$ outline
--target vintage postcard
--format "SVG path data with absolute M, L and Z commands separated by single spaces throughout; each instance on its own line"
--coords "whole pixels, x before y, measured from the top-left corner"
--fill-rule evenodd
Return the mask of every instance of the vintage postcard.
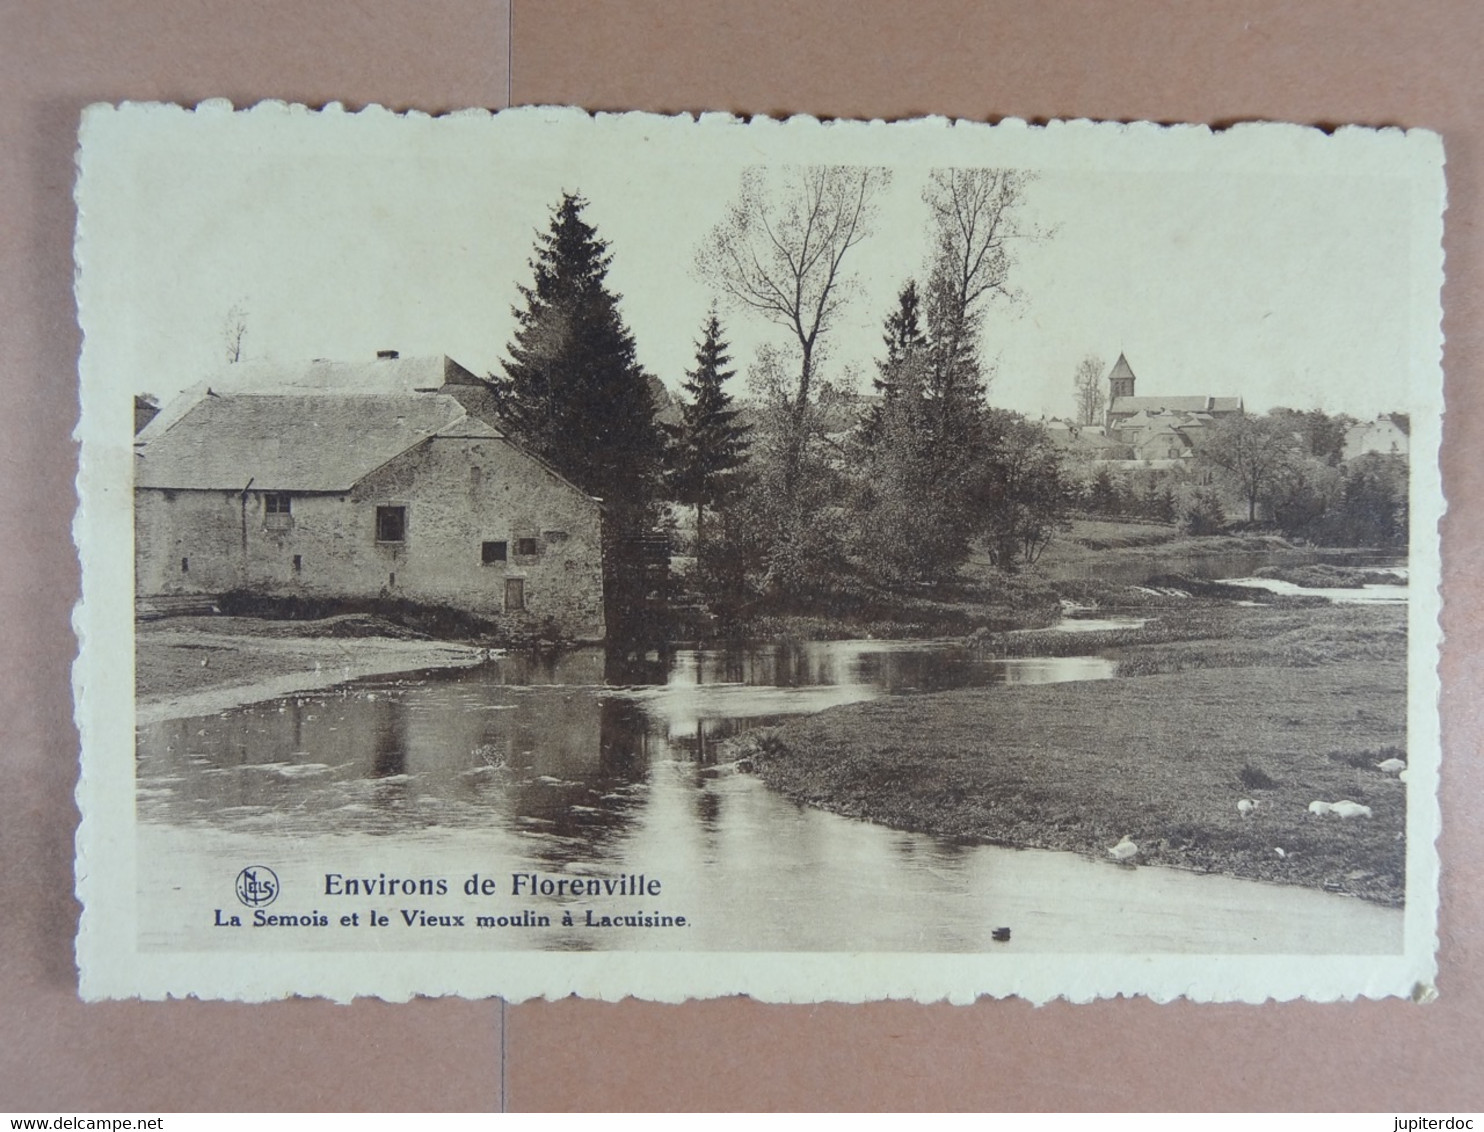
M 918 120 L 902 123 L 603 115 L 550 107 L 447 115 L 210 104 L 93 106 L 81 122 L 77 292 L 82 326 L 76 704 L 82 744 L 78 963 L 83 997 L 628 996 L 665 1000 L 744 993 L 769 1002 L 1145 996 L 1243 1001 L 1432 995 L 1436 941 L 1443 149 L 1427 131 Z

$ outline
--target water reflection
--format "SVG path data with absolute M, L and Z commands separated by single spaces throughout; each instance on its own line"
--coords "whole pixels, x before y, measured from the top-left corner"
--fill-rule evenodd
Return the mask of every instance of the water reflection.
M 140 813 L 147 820 L 174 823 L 240 824 L 310 832 L 358 831 L 392 833 L 414 828 L 507 822 L 543 845 L 560 844 L 571 859 L 589 856 L 625 829 L 659 759 L 714 764 L 726 740 L 753 726 L 887 694 L 995 684 L 1109 678 L 1113 664 L 1093 657 L 984 661 L 968 650 L 946 643 L 842 641 L 679 652 L 664 658 L 626 658 L 616 666 L 596 648 L 551 655 L 511 655 L 486 666 L 414 678 L 372 679 L 196 718 L 149 724 L 138 730 Z M 618 687 L 603 681 L 616 673 L 627 681 Z
M 1270 578 L 1249 577 L 1228 579 L 1230 584 L 1255 589 L 1259 589 L 1285 596 L 1299 596 L 1322 597 L 1335 604 L 1406 604 L 1408 600 L 1408 589 L 1404 579 L 1399 579 L 1397 584 L 1369 584 L 1351 588 L 1306 587 L 1282 580 Z
M 727 762 L 725 740 L 752 726 L 879 696 L 1001 684 L 1109 678 L 1113 664 L 1096 657 L 986 661 L 952 643 L 841 641 L 608 657 L 600 650 L 507 657 L 477 668 L 406 678 L 372 679 L 197 718 L 146 724 L 136 733 L 142 898 L 145 948 L 228 947 L 197 915 L 245 859 L 269 858 L 290 890 L 313 893 L 327 869 L 500 876 L 516 871 L 617 873 L 664 871 L 667 907 L 695 917 L 688 948 L 820 950 L 981 950 L 991 928 L 1011 921 L 1034 948 L 1085 949 L 1090 916 L 1133 923 L 1127 946 L 1139 949 L 1389 949 L 1395 916 L 1351 901 L 1331 932 L 1322 927 L 1337 897 L 1146 869 L 1133 874 L 1065 854 L 1022 854 L 986 846 L 960 846 L 793 804 Z M 446 946 L 567 949 L 675 946 L 645 933 L 606 936 L 567 929 L 542 936 L 465 937 Z M 1269 923 L 1259 918 L 1267 907 L 1288 908 Z

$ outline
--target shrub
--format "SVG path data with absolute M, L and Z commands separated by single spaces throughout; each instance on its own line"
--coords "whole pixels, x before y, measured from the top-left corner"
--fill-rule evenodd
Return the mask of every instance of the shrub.
M 1238 776 L 1244 787 L 1251 790 L 1261 790 L 1272 789 L 1277 786 L 1277 782 L 1263 770 L 1248 764 L 1241 769 Z
M 1188 533 L 1194 535 L 1206 535 L 1219 533 L 1225 525 L 1225 510 L 1218 493 L 1210 488 L 1203 488 L 1196 491 L 1182 518 L 1182 528 Z

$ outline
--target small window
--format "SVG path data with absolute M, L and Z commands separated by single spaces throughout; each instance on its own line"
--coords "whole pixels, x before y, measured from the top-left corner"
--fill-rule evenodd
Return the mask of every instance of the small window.
M 300 573 L 302 570 L 302 556 L 297 554 L 292 557 L 292 568 L 294 573 Z
M 516 612 L 523 611 L 525 607 L 524 598 L 524 579 L 518 578 L 506 578 L 505 583 L 505 612 Z
M 264 493 L 264 528 L 270 530 L 286 530 L 292 528 L 291 497 L 288 493 L 276 492 Z
M 406 506 L 378 506 L 376 510 L 376 538 L 377 542 L 398 543 L 405 541 L 406 521 Z
M 186 573 L 189 572 L 189 557 L 182 557 L 180 561 L 180 568 L 182 573 Z
M 507 558 L 507 541 L 486 541 L 481 544 L 482 563 L 486 565 L 505 562 Z
M 533 537 L 526 537 L 516 539 L 516 548 L 515 552 L 517 556 L 536 556 L 538 553 L 538 540 Z

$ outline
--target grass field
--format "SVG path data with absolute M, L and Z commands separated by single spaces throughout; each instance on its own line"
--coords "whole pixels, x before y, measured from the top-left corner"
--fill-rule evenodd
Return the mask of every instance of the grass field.
M 864 586 L 846 600 L 822 606 L 810 613 L 770 614 L 754 616 L 735 630 L 738 638 L 820 640 L 865 638 L 886 639 L 923 639 L 1046 627 L 1062 616 L 1060 591 L 1035 574 L 973 577 L 966 570 L 964 580 L 894 591 L 872 590 Z
M 1374 764 L 1406 754 L 1405 610 L 1395 607 L 1318 606 L 1224 607 L 1192 599 L 1187 609 L 1109 642 L 1028 633 L 996 638 L 1007 650 L 1112 649 L 1126 677 L 1110 681 L 974 689 L 853 704 L 743 738 L 739 756 L 769 783 L 797 801 L 890 826 L 978 842 L 1075 851 L 1101 857 L 1125 835 L 1140 846 L 1136 861 L 1348 892 L 1390 906 L 1404 901 L 1405 786 Z M 1371 818 L 1311 815 L 1309 803 L 1345 799 L 1371 807 Z M 1258 804 L 1247 816 L 1237 810 L 1243 798 Z
M 1186 535 L 1175 525 L 1150 522 L 1078 518 L 1073 520 L 1070 529 L 1058 535 L 1047 548 L 1038 563 L 1040 569 L 1052 571 L 1067 564 L 1116 560 L 1120 557 L 1150 558 L 1251 553 L 1272 553 L 1299 549 L 1281 537 L 1271 534 Z
M 1401 605 L 1341 606 L 1288 599 L 1245 605 L 1194 597 L 1164 599 L 1162 603 L 1119 607 L 1150 618 L 1142 626 L 1076 634 L 1025 632 L 979 634 L 973 641 L 985 656 L 996 657 L 1066 656 L 1095 653 L 1117 659 L 1121 676 L 1145 675 L 1199 668 L 1244 667 L 1307 667 L 1344 661 L 1397 661 L 1406 654 L 1406 610 Z

